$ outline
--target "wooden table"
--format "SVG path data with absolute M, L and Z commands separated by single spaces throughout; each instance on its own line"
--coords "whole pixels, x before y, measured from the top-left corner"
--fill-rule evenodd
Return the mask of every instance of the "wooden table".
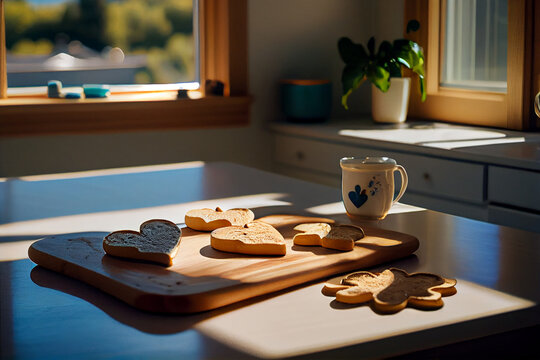
M 84 283 L 36 266 L 27 258 L 26 251 L 31 241 L 53 234 L 89 231 L 109 231 L 125 228 L 137 229 L 140 223 L 151 218 L 164 218 L 181 223 L 187 210 L 196 207 L 251 207 L 258 217 L 277 213 L 326 216 L 347 222 L 338 190 L 228 163 L 195 163 L 16 178 L 0 179 L 0 354 L 2 358 L 245 358 L 260 357 L 277 358 L 289 356 L 327 358 L 346 357 L 363 358 L 401 356 L 414 358 L 437 356 L 533 354 L 538 357 L 539 349 L 533 346 L 539 330 L 540 270 L 540 234 L 503 227 L 403 205 L 396 206 L 385 220 L 370 225 L 414 235 L 420 240 L 420 248 L 413 256 L 371 269 L 377 271 L 393 265 L 411 272 L 430 271 L 458 280 L 457 295 L 445 298 L 445 306 L 436 312 L 406 309 L 395 315 L 377 315 L 367 306 L 342 306 L 320 293 L 323 280 L 249 300 L 209 312 L 192 315 L 163 315 L 141 312 Z

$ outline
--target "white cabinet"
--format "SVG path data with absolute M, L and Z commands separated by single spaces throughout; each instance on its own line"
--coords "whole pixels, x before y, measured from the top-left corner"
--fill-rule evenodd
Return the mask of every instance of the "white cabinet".
M 452 201 L 458 201 L 466 203 L 479 204 L 485 203 L 486 199 L 484 187 L 485 179 L 485 165 L 418 155 L 404 154 L 396 154 L 396 159 L 406 168 L 409 178 L 409 185 L 408 190 L 412 192 Z
M 371 147 L 332 143 L 327 141 L 309 139 L 295 136 L 281 135 L 275 135 L 274 158 L 278 165 L 277 170 L 286 175 L 294 176 L 309 180 L 322 182 L 328 185 L 339 186 L 341 175 L 339 159 L 346 156 L 364 157 L 369 156 L 387 156 L 393 158 L 406 168 L 409 178 L 409 184 L 403 202 L 439 211 L 486 220 L 487 216 L 487 207 L 479 208 L 478 205 L 485 205 L 485 165 L 443 159 L 394 151 L 388 151 Z
M 489 206 L 488 217 L 489 221 L 510 226 L 515 226 L 540 232 L 540 173 L 526 170 L 497 166 L 489 166 L 488 177 L 489 175 L 488 192 Z
M 274 153 L 274 158 L 276 162 L 304 169 L 323 173 L 336 176 L 340 176 L 341 172 L 339 162 L 342 157 L 365 153 L 367 150 L 361 147 L 355 147 L 327 142 L 282 135 L 275 136 Z
M 521 169 L 515 169 L 498 166 L 489 166 L 489 179 L 488 194 L 490 203 L 498 204 L 502 204 L 520 209 L 525 209 L 540 212 L 540 173 Z
M 275 137 L 274 150 L 274 158 L 277 171 L 287 175 L 338 187 L 340 186 L 341 172 L 338 159 L 347 156 L 390 156 L 406 168 L 409 178 L 409 185 L 402 202 L 456 215 L 534 231 L 540 231 L 540 172 L 494 165 L 486 162 L 469 161 L 449 156 L 431 155 L 420 152 L 396 150 L 396 146 L 391 146 L 387 149 L 363 144 L 340 143 L 334 139 L 318 139 L 302 136 L 277 133 Z

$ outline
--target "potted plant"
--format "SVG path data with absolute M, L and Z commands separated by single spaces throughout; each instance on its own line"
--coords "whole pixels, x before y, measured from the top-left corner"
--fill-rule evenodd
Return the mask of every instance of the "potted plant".
M 410 78 L 402 78 L 402 68 L 406 67 L 418 75 L 422 101 L 425 101 L 426 95 L 424 83 L 424 59 L 422 50 L 416 42 L 405 39 L 396 39 L 392 43 L 383 40 L 376 53 L 375 48 L 375 38 L 371 37 L 367 44 L 367 52 L 361 44 L 355 44 L 348 37 L 343 37 L 337 42 L 340 55 L 345 64 L 342 74 L 342 84 L 343 88 L 342 105 L 348 110 L 347 100 L 350 94 L 355 90 L 366 80 L 372 83 L 372 115 L 375 121 L 384 122 L 405 122 L 407 112 L 410 88 Z M 412 19 L 407 25 L 407 33 L 418 30 L 420 25 L 418 21 Z

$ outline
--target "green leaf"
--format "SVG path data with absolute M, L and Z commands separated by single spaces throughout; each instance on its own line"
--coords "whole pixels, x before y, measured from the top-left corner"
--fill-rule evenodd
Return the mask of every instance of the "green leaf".
M 415 43 L 411 41 L 407 41 L 407 43 L 400 43 L 400 45 L 395 47 L 397 48 L 396 55 L 396 60 L 408 68 L 419 74 L 423 75 L 424 71 L 423 67 L 424 63 L 423 54 L 419 46 Z
M 421 96 L 421 101 L 423 102 L 425 101 L 427 96 L 425 88 L 425 83 L 424 76 L 419 76 L 419 81 Z
M 387 62 L 391 60 L 393 56 L 393 48 L 391 43 L 387 41 L 383 41 L 380 45 L 376 56 L 377 61 L 382 62 Z
M 423 102 L 426 98 L 426 94 L 424 74 L 424 58 L 421 47 L 413 41 L 405 39 L 397 39 L 392 42 L 384 41 L 380 43 L 377 53 L 375 53 L 375 38 L 371 37 L 367 44 L 367 51 L 362 45 L 353 43 L 349 38 L 341 38 L 338 42 L 338 47 L 341 58 L 346 64 L 342 74 L 342 87 L 343 85 L 342 105 L 348 110 L 347 102 L 348 98 L 352 92 L 358 88 L 363 81 L 367 79 L 379 89 L 385 93 L 390 87 L 390 79 L 393 77 L 402 77 L 402 67 L 406 67 L 412 70 L 419 77 L 421 96 Z M 414 20 L 408 23 L 407 31 L 417 31 L 420 25 L 418 21 Z
M 338 47 L 339 53 L 343 61 L 347 64 L 354 62 L 360 62 L 364 61 L 367 62 L 368 56 L 364 48 L 361 44 L 356 44 L 352 42 L 349 38 L 343 37 L 338 40 Z
M 421 96 L 422 101 L 425 101 L 426 97 L 426 93 L 424 81 L 424 76 L 425 72 L 424 67 L 424 59 L 422 50 L 418 44 L 412 41 L 403 39 L 399 39 L 394 41 L 394 47 L 396 51 L 396 60 L 400 63 L 406 67 L 410 69 L 419 76 Z
M 343 107 L 347 110 L 349 109 L 348 104 L 348 98 L 351 94 L 353 91 L 351 88 L 347 93 L 343 94 L 342 97 L 341 102 Z
M 347 100 L 351 93 L 358 88 L 365 79 L 365 63 L 355 63 L 353 64 L 348 64 L 344 69 L 342 75 L 342 88 L 343 92 L 342 99 L 342 105 L 348 110 Z
M 392 78 L 394 77 L 398 77 L 398 78 L 402 77 L 401 68 L 401 64 L 398 62 L 394 60 L 390 60 L 392 61 L 387 62 L 384 67 L 390 73 L 390 77 Z
M 343 94 L 347 93 L 350 89 L 355 90 L 359 85 L 363 79 L 366 73 L 365 70 L 365 66 L 362 64 L 357 63 L 351 64 L 346 65 L 343 71 L 342 76 L 342 82 Z
M 420 26 L 420 25 L 419 21 L 413 19 L 409 21 L 406 28 L 406 33 L 415 32 L 419 30 Z
M 367 70 L 366 75 L 369 81 L 382 91 L 385 92 L 389 90 L 390 84 L 390 73 L 382 67 L 372 63 L 370 63 Z

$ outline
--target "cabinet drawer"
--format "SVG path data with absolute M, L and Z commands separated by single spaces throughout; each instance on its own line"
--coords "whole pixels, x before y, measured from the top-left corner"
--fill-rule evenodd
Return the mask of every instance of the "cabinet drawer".
M 488 221 L 493 223 L 527 230 L 535 232 L 540 232 L 540 214 L 529 212 L 493 205 L 488 205 Z
M 485 192 L 485 165 L 456 161 L 406 154 L 401 154 L 394 157 L 398 162 L 404 166 L 407 171 L 409 178 L 409 184 L 408 191 L 456 201 L 462 201 L 475 204 L 480 204 L 484 203 L 486 199 Z
M 340 176 L 341 172 L 338 159 L 347 156 L 363 157 L 368 156 L 389 156 L 405 167 L 409 178 L 408 191 L 440 198 L 456 201 L 463 201 L 475 204 L 483 204 L 486 198 L 485 193 L 485 166 L 471 163 L 387 151 L 358 146 L 349 146 L 282 135 L 278 135 L 275 139 L 275 161 L 305 169 L 318 171 L 329 174 Z M 396 188 L 400 187 L 400 176 L 396 175 Z
M 355 147 L 331 143 L 288 136 L 282 136 L 280 135 L 275 137 L 275 145 L 274 152 L 275 160 L 280 163 L 296 166 L 305 169 L 314 170 L 330 174 L 341 176 L 341 169 L 338 161 L 343 157 L 350 156 L 361 156 L 363 157 L 373 155 L 367 149 L 360 147 Z
M 490 166 L 488 172 L 489 179 L 488 194 L 488 199 L 490 203 L 496 203 L 540 211 L 540 173 L 538 172 L 514 169 L 496 166 Z

